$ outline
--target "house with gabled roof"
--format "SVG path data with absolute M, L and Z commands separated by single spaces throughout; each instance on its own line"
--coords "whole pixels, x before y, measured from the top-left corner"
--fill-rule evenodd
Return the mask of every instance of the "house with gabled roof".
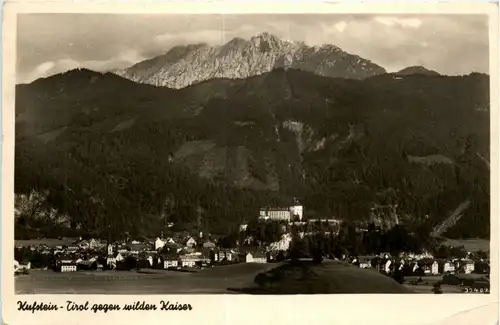
M 158 250 L 164 247 L 166 243 L 166 242 L 163 238 L 157 237 L 155 240 L 154 244 L 155 250 Z
M 196 246 L 197 244 L 196 240 L 192 237 L 188 237 L 186 241 L 185 242 L 185 246 L 189 248 L 192 248 Z
M 261 250 L 247 250 L 247 251 L 241 254 L 240 253 L 239 260 L 240 262 L 251 263 L 267 263 L 267 253 Z
M 89 248 L 92 249 L 96 249 L 102 246 L 101 242 L 99 240 L 92 238 L 89 242 Z

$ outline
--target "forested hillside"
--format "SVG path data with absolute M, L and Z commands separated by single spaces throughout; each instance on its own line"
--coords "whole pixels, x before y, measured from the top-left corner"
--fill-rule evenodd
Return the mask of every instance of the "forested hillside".
M 221 233 L 235 228 L 239 223 L 256 217 L 261 205 L 286 204 L 295 196 L 301 199 L 309 216 L 363 220 L 369 218 L 371 206 L 397 204 L 400 219 L 408 223 L 427 223 L 431 226 L 443 220 L 464 200 L 470 199 L 472 203 L 462 219 L 447 235 L 458 237 L 489 236 L 489 131 L 489 76 L 476 74 L 455 77 L 415 75 L 399 76 L 381 75 L 363 80 L 328 78 L 296 70 L 276 70 L 259 76 L 238 80 L 213 80 L 179 90 L 137 84 L 112 74 L 102 74 L 86 70 L 75 70 L 16 88 L 16 132 L 15 189 L 17 194 L 48 190 L 47 205 L 68 216 L 71 225 L 92 233 L 104 232 L 109 225 L 117 234 L 154 235 L 168 222 L 174 222 L 179 229 L 200 229 Z M 29 218 L 17 218 L 16 236 L 33 236 L 47 229 L 33 223 Z

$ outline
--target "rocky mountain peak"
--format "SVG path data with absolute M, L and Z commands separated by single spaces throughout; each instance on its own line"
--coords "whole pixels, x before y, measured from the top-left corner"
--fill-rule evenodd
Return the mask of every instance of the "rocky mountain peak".
M 205 44 L 198 44 L 174 47 L 164 55 L 141 62 L 127 69 L 115 72 L 119 75 L 137 82 L 178 89 L 204 81 L 217 78 L 236 79 L 241 79 L 262 74 L 278 68 L 303 70 L 324 76 L 354 79 L 360 79 L 385 73 L 385 69 L 364 58 L 350 54 L 331 44 L 324 44 L 320 46 L 309 46 L 302 42 L 296 42 L 284 41 L 275 35 L 268 32 L 263 32 L 247 40 L 237 37 L 220 46 L 213 47 Z
M 260 34 L 251 38 L 251 41 L 257 46 L 265 47 L 270 48 L 280 47 L 282 42 L 281 39 L 274 35 L 267 32 L 264 32 Z

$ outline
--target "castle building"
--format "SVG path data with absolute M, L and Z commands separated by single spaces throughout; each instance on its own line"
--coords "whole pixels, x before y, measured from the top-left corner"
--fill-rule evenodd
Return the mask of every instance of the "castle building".
M 260 211 L 259 218 L 267 220 L 273 220 L 296 221 L 301 221 L 303 217 L 303 207 L 297 199 L 294 199 L 294 204 L 288 207 L 273 207 L 261 208 Z
M 260 215 L 258 216 L 262 219 L 271 220 L 283 220 L 290 221 L 291 219 L 291 213 L 289 208 L 264 208 L 260 210 Z

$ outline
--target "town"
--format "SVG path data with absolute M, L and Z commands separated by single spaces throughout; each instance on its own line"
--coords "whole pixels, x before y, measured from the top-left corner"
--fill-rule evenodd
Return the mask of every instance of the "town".
M 240 225 L 238 233 L 222 236 L 202 233 L 170 232 L 167 236 L 162 232 L 155 238 L 128 239 L 117 240 L 90 238 L 64 238 L 60 240 L 29 240 L 16 242 L 14 271 L 16 275 L 29 274 L 31 269 L 42 269 L 62 272 L 95 271 L 126 271 L 148 269 L 188 272 L 200 271 L 206 268 L 241 263 L 278 263 L 287 260 L 311 259 L 316 260 L 329 259 L 351 264 L 363 269 L 375 270 L 411 288 L 426 288 L 415 291 L 442 293 L 442 286 L 453 286 L 455 291 L 489 293 L 489 281 L 490 263 L 487 251 L 468 251 L 461 247 L 440 245 L 432 251 L 413 243 L 413 237 L 405 232 L 403 227 L 398 224 L 381 227 L 371 224 L 366 227 L 355 226 L 338 219 L 305 219 L 304 208 L 295 198 L 294 203 L 288 207 L 265 207 L 260 209 L 258 217 L 245 224 Z M 360 247 L 367 242 L 365 249 Z

